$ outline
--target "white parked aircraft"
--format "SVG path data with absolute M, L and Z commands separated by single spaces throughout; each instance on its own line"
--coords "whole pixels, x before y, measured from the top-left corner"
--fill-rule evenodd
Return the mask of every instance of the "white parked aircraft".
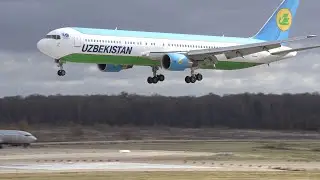
M 25 131 L 13 130 L 0 130 L 0 150 L 3 146 L 4 145 L 17 146 L 21 146 L 28 147 L 29 145 L 37 140 L 37 138 L 30 133 Z
M 183 71 L 187 69 L 191 69 L 191 75 L 185 77 L 185 83 L 194 83 L 203 79 L 202 75 L 194 71 L 198 69 L 209 69 L 232 70 L 242 69 L 264 64 L 269 64 L 277 61 L 296 56 L 298 51 L 320 47 L 320 46 L 313 46 L 294 49 L 287 46 L 287 43 L 315 37 L 314 35 L 310 35 L 299 37 L 289 38 L 289 32 L 292 26 L 300 0 L 284 0 L 257 34 L 252 37 L 247 38 L 225 37 L 166 33 L 116 30 L 86 28 L 72 27 L 68 27 L 56 29 L 50 32 L 42 39 L 37 43 L 37 47 L 41 52 L 54 59 L 60 68 L 58 72 L 58 76 L 64 76 L 66 73 L 62 65 L 67 62 L 82 63 L 95 63 L 102 72 L 117 72 L 137 66 L 148 66 L 152 67 L 153 76 L 147 78 L 148 84 L 157 83 L 165 79 L 164 75 L 156 73 L 161 68 L 171 71 Z

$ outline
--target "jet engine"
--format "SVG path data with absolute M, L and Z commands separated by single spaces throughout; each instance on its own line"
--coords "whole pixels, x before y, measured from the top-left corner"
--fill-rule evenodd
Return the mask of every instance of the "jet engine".
M 133 67 L 133 65 L 122 65 L 106 64 L 99 64 L 97 65 L 99 70 L 103 72 L 120 72 L 120 71 L 125 69 L 129 69 Z
M 161 65 L 164 69 L 172 71 L 183 71 L 188 68 L 191 68 L 193 63 L 188 59 L 185 55 L 177 53 L 168 53 L 164 55 L 161 60 Z

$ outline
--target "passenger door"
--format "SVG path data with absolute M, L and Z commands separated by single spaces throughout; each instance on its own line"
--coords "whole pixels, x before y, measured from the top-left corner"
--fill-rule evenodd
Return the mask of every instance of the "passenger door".
M 82 44 L 81 37 L 77 36 L 75 36 L 74 39 L 74 47 L 80 47 Z

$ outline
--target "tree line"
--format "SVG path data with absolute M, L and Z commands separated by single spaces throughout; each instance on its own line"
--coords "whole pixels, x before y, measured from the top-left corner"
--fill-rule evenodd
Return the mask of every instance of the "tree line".
M 32 124 L 62 125 L 73 124 L 85 125 L 106 124 L 113 126 L 131 125 L 134 126 L 162 126 L 196 128 L 207 127 L 216 127 L 265 129 L 286 130 L 320 130 L 320 95 L 317 93 L 293 94 L 284 94 L 280 95 L 270 94 L 250 94 L 248 93 L 222 96 L 211 94 L 199 97 L 184 96 L 182 97 L 169 97 L 157 95 L 147 96 L 123 93 L 116 95 L 95 95 L 73 96 L 54 95 L 50 96 L 34 95 L 24 97 L 18 96 L 0 98 L 0 124 L 7 124 L 18 123 L 22 121 Z

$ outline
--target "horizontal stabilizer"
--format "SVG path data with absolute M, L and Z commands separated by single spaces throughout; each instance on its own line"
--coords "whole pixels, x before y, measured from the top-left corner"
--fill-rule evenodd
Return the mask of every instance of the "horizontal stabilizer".
M 320 48 L 320 45 L 316 45 L 318 46 L 314 46 L 299 48 L 293 49 L 281 51 L 279 51 L 271 53 L 273 55 L 286 54 L 292 52 L 296 52 L 306 50 L 318 48 Z

